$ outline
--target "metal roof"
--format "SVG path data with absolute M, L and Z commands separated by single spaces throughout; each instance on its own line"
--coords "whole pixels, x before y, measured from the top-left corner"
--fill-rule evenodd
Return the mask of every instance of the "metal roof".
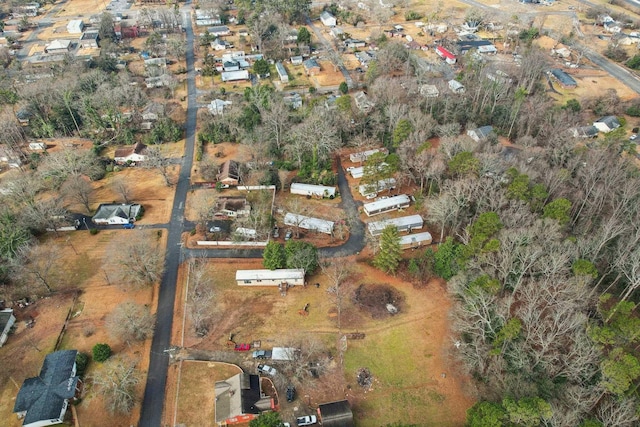
M 334 227 L 334 222 L 317 218 L 308 217 L 301 215 L 291 213 L 287 213 L 284 219 L 284 223 L 289 226 L 294 226 L 310 230 L 314 230 L 328 234 L 332 234 Z
M 369 230 L 372 234 L 375 232 L 382 232 L 387 226 L 392 225 L 398 228 L 406 227 L 411 226 L 422 227 L 424 222 L 421 216 L 417 214 L 413 215 L 402 217 L 379 221 L 368 223 L 367 226 Z
M 236 281 L 253 280 L 290 280 L 303 279 L 305 275 L 304 269 L 281 269 L 271 270 L 263 269 L 261 270 L 237 270 L 236 275 Z
M 410 198 L 406 195 L 397 195 L 385 199 L 379 200 L 369 203 L 363 204 L 363 209 L 368 212 L 370 212 L 392 207 L 398 205 L 402 205 L 410 203 Z
M 409 245 L 413 243 L 416 243 L 428 241 L 432 241 L 432 235 L 428 232 L 404 235 L 400 237 L 399 241 L 401 245 Z

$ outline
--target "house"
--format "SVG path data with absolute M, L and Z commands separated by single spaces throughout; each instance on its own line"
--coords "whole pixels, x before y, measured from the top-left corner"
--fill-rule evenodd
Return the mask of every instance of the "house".
M 467 135 L 472 138 L 475 142 L 479 142 L 485 140 L 490 136 L 493 131 L 493 126 L 483 126 L 481 127 L 467 130 Z
M 28 2 L 30 3 L 17 4 L 11 9 L 14 15 L 23 15 L 33 17 L 37 16 L 40 8 L 40 4 L 36 2 Z
M 330 33 L 333 38 L 340 38 L 344 35 L 344 31 L 342 28 L 338 27 L 333 27 L 332 29 L 331 27 Z
M 374 52 L 369 50 L 370 51 L 359 51 L 354 53 L 354 54 L 360 63 L 363 67 L 368 67 L 369 62 L 377 58 Z
M 284 220 L 285 225 L 297 227 L 303 229 L 310 230 L 327 234 L 332 234 L 334 227 L 334 222 L 317 218 L 309 217 L 301 215 L 290 213 L 286 213 Z
M 84 28 L 84 25 L 83 20 L 79 19 L 73 19 L 75 20 L 70 20 L 68 24 L 67 25 L 67 32 L 71 34 L 81 34 Z
M 240 66 L 239 62 L 233 61 L 224 61 L 222 65 L 222 70 L 227 72 L 240 71 Z
M 222 62 L 237 62 L 241 60 L 243 60 L 248 57 L 247 56 L 244 51 L 232 51 L 222 54 Z
M 446 61 L 449 64 L 455 64 L 457 60 L 455 55 L 442 46 L 437 46 L 435 50 L 436 54 Z
M 13 314 L 13 309 L 6 309 L 4 310 L 0 310 L 0 347 L 2 347 L 7 340 L 12 327 L 15 323 L 16 319 Z
M 391 38 L 401 38 L 405 36 L 404 32 L 405 31 L 394 28 L 390 29 L 387 29 L 382 32 L 388 37 Z
M 395 189 L 397 183 L 394 178 L 387 178 L 389 179 L 380 180 L 375 183 L 367 184 L 363 184 L 358 187 L 359 193 L 364 197 L 372 198 L 376 196 L 380 192 L 386 190 L 390 190 Z
M 311 58 L 303 62 L 303 66 L 307 75 L 314 75 L 318 74 L 321 70 L 321 68 L 319 64 L 315 58 Z
M 610 33 L 616 34 L 621 32 L 622 30 L 621 24 L 615 21 L 608 21 L 603 23 L 604 30 Z
M 611 116 L 606 116 L 599 119 L 592 124 L 601 132 L 606 133 L 613 131 L 621 126 L 619 121 L 616 116 L 610 115 Z
M 232 101 L 228 101 L 219 99 L 214 99 L 207 107 L 209 111 L 212 115 L 223 115 L 225 107 L 232 105 Z
M 410 206 L 410 198 L 406 195 L 398 195 L 396 196 L 390 197 L 369 203 L 365 203 L 362 208 L 368 217 L 388 212 L 406 208 Z
M 350 154 L 350 161 L 354 163 L 361 163 L 365 161 L 372 155 L 381 152 L 384 154 L 388 154 L 388 150 L 385 148 L 375 148 L 377 149 L 373 149 L 361 152 L 358 152 Z
M 219 38 L 217 38 L 212 42 L 210 43 L 212 48 L 217 51 L 224 50 L 225 50 L 231 45 L 227 42 Z
M 490 41 L 486 40 L 465 40 L 457 42 L 457 47 L 460 53 L 464 55 L 470 50 L 475 49 L 480 53 L 485 53 L 489 54 L 493 53 L 497 53 L 497 48 Z
M 557 68 L 549 70 L 548 74 L 552 77 L 564 88 L 573 88 L 577 87 L 577 83 L 572 77 L 562 70 Z
M 70 52 L 71 46 L 71 40 L 54 40 L 47 44 L 45 46 L 44 52 L 48 54 L 65 54 Z
M 172 81 L 172 76 L 168 74 L 163 74 L 158 76 L 150 77 L 145 78 L 145 84 L 147 88 L 157 88 L 170 85 Z
M 414 249 L 422 246 L 423 245 L 428 245 L 432 243 L 432 235 L 428 232 L 419 233 L 411 234 L 400 236 L 399 241 L 402 249 Z
M 18 121 L 21 125 L 28 125 L 30 121 L 30 118 L 34 115 L 25 107 L 19 109 L 16 113 L 16 117 Z
M 135 164 L 143 161 L 147 158 L 146 153 L 145 155 L 147 146 L 141 142 L 137 142 L 135 145 L 128 147 L 122 147 L 115 150 L 114 157 L 114 161 L 118 164 L 124 164 L 131 163 Z
M 327 11 L 323 11 L 320 15 L 320 19 L 323 24 L 324 25 L 328 27 L 333 27 L 337 25 L 337 20 L 332 14 Z
M 98 32 L 84 32 L 80 40 L 80 46 L 83 48 L 98 48 Z
M 451 91 L 458 94 L 461 94 L 465 92 L 465 88 L 463 84 L 456 80 L 453 79 L 448 81 L 448 85 Z
M 348 401 L 345 400 L 321 404 L 318 407 L 319 420 L 323 427 L 354 427 L 353 414 Z
M 359 91 L 353 94 L 353 98 L 356 106 L 361 112 L 366 113 L 370 111 L 375 105 L 372 101 L 370 101 L 367 95 L 364 91 Z
M 305 271 L 302 269 L 283 269 L 269 270 L 266 269 L 262 270 L 237 270 L 236 275 L 237 286 L 279 286 L 285 282 L 288 286 L 300 286 L 304 285 Z
M 329 110 L 333 110 L 337 109 L 336 100 L 341 97 L 331 94 L 330 94 L 325 98 L 325 102 L 324 104 L 326 109 Z
M 283 96 L 283 99 L 284 103 L 293 109 L 297 109 L 301 108 L 303 104 L 303 100 L 300 94 L 296 92 Z
M 92 218 L 93 222 L 98 225 L 119 225 L 131 223 L 135 221 L 137 216 L 142 212 L 142 206 L 139 204 L 118 204 L 113 203 L 109 204 L 100 204 L 96 213 Z
M 200 9 L 195 9 L 196 21 L 196 25 L 199 26 L 219 25 L 223 23 L 222 22 L 219 15 L 215 14 L 208 10 Z
M 384 229 L 388 226 L 395 226 L 399 232 L 405 231 L 410 232 L 415 229 L 421 229 L 424 224 L 422 217 L 419 214 L 407 216 L 369 223 L 367 225 L 368 230 L 372 236 L 376 236 L 381 235 Z
M 317 185 L 298 183 L 291 183 L 290 190 L 291 194 L 295 194 L 302 195 L 319 198 L 328 198 L 333 199 L 336 195 L 336 187 Z
M 599 131 L 597 127 L 592 125 L 590 126 L 586 126 L 578 127 L 571 129 L 571 131 L 574 137 L 579 138 L 596 138 Z
M 350 38 L 343 41 L 344 46 L 349 49 L 354 49 L 366 47 L 366 42 L 361 40 L 353 39 Z
M 155 102 L 151 102 L 145 106 L 145 107 L 142 111 L 142 119 L 145 121 L 154 121 L 158 120 L 160 116 L 164 115 L 165 108 L 163 104 Z
M 228 160 L 223 163 L 217 176 L 216 177 L 217 181 L 227 185 L 238 185 L 240 181 L 240 164 L 233 160 Z
M 282 62 L 276 62 L 275 67 L 278 74 L 279 78 L 282 83 L 288 83 L 289 81 L 289 77 L 287 72 Z
M 241 70 L 237 71 L 225 71 L 221 73 L 221 78 L 223 82 L 239 81 L 244 80 L 249 80 L 249 72 L 246 70 Z
M 215 420 L 218 425 L 223 426 L 240 423 L 247 423 L 258 416 L 261 412 L 268 410 L 273 409 L 274 405 L 271 398 L 262 394 L 260 380 L 260 376 L 244 373 L 239 373 L 223 381 L 217 381 L 215 384 Z
M 245 197 L 223 197 L 217 199 L 214 208 L 215 212 L 214 215 L 217 216 L 229 217 L 234 218 L 245 217 L 249 215 L 251 211 L 251 206 Z
M 46 356 L 39 375 L 25 380 L 17 395 L 13 411 L 20 416 L 24 416 L 23 427 L 39 427 L 63 423 L 69 402 L 75 398 L 80 379 L 76 374 L 76 350 L 65 350 L 51 353 Z
M 438 88 L 434 85 L 429 85 L 425 84 L 420 86 L 419 91 L 421 95 L 427 98 L 436 98 L 439 96 L 439 92 Z
M 294 56 L 290 58 L 291 64 L 296 66 L 298 65 L 302 65 L 303 61 L 303 57 L 301 56 Z
M 218 37 L 227 36 L 231 35 L 231 32 L 228 26 L 224 25 L 220 26 L 216 26 L 210 27 L 207 30 L 209 34 Z

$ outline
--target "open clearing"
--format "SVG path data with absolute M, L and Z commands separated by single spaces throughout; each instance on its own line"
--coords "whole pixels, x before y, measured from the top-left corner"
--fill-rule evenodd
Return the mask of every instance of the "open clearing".
M 233 334 L 235 343 L 248 343 L 259 339 L 263 348 L 292 345 L 302 347 L 311 342 L 321 343 L 326 353 L 334 356 L 326 374 L 315 380 L 308 379 L 297 385 L 299 400 L 291 404 L 281 401 L 283 416 L 293 416 L 293 407 L 310 404 L 311 408 L 319 403 L 348 398 L 351 402 L 360 426 L 377 426 L 395 422 L 416 423 L 437 426 L 463 425 L 467 408 L 473 404 L 472 390 L 467 389 L 470 380 L 458 374 L 460 369 L 448 352 L 451 347 L 447 318 L 450 302 L 442 285 L 434 280 L 421 290 L 395 277 L 387 276 L 354 257 L 334 261 L 351 263 L 353 272 L 343 287 L 346 296 L 342 311 L 342 332 L 361 332 L 367 334 L 364 340 L 350 340 L 344 356 L 344 365 L 340 366 L 336 304 L 332 294 L 327 292 L 331 284 L 325 275 L 317 274 L 308 278 L 309 286 L 291 288 L 284 297 L 273 287 L 238 287 L 235 281 L 235 270 L 262 268 L 261 260 L 218 260 L 209 262 L 210 274 L 214 278 L 217 304 L 209 334 L 203 338 L 195 337 L 188 315 L 186 321 L 184 347 L 191 351 L 228 351 L 227 342 L 229 335 Z M 362 283 L 392 286 L 404 299 L 400 314 L 377 319 L 355 306 L 351 297 L 356 287 Z M 355 371 L 363 366 L 369 368 L 375 379 L 372 391 L 364 392 L 356 382 Z M 235 355 L 247 369 L 255 369 L 249 353 Z M 180 327 L 174 330 L 174 344 L 180 345 Z M 169 383 L 175 388 L 176 370 L 172 368 Z M 298 313 L 308 303 L 310 312 L 304 317 Z M 214 383 L 210 381 L 201 392 L 207 393 Z

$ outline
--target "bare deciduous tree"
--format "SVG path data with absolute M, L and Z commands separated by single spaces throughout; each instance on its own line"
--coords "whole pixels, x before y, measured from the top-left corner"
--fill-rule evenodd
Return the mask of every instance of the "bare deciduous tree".
M 159 281 L 163 272 L 163 254 L 159 247 L 158 241 L 154 237 L 153 233 L 149 232 L 133 230 L 114 239 L 109 251 L 112 261 L 114 275 L 124 287 L 141 287 L 151 285 Z
M 207 263 L 206 259 L 193 258 L 189 260 L 188 264 L 189 272 L 189 291 L 187 297 L 187 310 L 192 321 L 196 335 L 200 337 L 204 336 L 208 333 L 211 319 L 212 319 L 215 294 L 213 287 L 213 278 L 211 272 L 207 267 Z
M 145 168 L 150 169 L 156 170 L 162 177 L 166 186 L 170 187 L 174 184 L 171 177 L 171 160 L 163 155 L 159 148 L 155 147 L 151 147 L 147 149 L 147 157 L 143 164 Z
M 105 323 L 111 335 L 127 343 L 134 341 L 143 341 L 152 335 L 154 330 L 155 316 L 151 314 L 149 307 L 146 305 L 137 304 L 131 301 L 128 301 L 117 306 L 108 316 Z
M 114 179 L 112 183 L 112 187 L 115 193 L 119 195 L 124 203 L 127 204 L 131 202 L 132 194 L 133 193 L 132 188 L 126 178 L 122 177 L 123 176 L 119 176 Z
M 334 300 L 337 312 L 337 326 L 339 331 L 341 331 L 342 323 L 342 311 L 349 292 L 348 287 L 344 285 L 352 272 L 350 264 L 346 262 L 336 262 L 333 260 L 323 259 L 320 263 L 322 271 L 330 280 L 330 285 L 327 291 L 332 297 Z
M 64 251 L 55 244 L 48 243 L 46 244 L 24 246 L 19 249 L 16 257 L 12 262 L 11 269 L 16 278 L 28 285 L 34 283 L 44 287 L 47 293 L 51 293 L 60 282 L 60 272 L 58 263 Z M 34 288 L 31 292 L 39 293 Z
M 104 396 L 106 409 L 111 413 L 129 414 L 136 403 L 136 387 L 140 380 L 140 375 L 136 367 L 138 362 L 118 357 L 114 357 L 107 361 L 104 366 L 92 379 L 93 383 L 97 386 L 103 396 Z
M 91 184 L 81 176 L 74 177 L 70 177 L 63 185 L 61 191 L 68 199 L 75 203 L 81 204 L 85 209 L 87 213 L 91 213 L 91 206 L 93 191 Z

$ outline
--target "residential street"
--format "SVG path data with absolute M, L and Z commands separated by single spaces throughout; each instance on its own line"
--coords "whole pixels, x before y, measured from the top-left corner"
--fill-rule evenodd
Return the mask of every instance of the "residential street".
M 205 256 L 209 258 L 260 258 L 263 254 L 261 249 L 206 249 L 198 250 L 182 248 L 181 235 L 184 230 L 184 214 L 183 209 L 190 186 L 190 173 L 194 155 L 197 108 L 194 63 L 194 37 L 191 19 L 184 19 L 187 46 L 186 53 L 188 98 L 186 129 L 186 147 L 177 184 L 170 223 L 168 225 L 168 236 L 165 260 L 165 272 L 160 285 L 156 318 L 156 326 L 151 348 L 150 360 L 139 426 L 160 427 L 162 423 L 163 407 L 165 398 L 166 378 L 170 358 L 167 352 L 170 347 L 178 269 L 181 262 L 191 256 Z M 357 205 L 352 196 L 342 168 L 338 163 L 339 176 L 338 183 L 342 199 L 342 206 L 347 212 L 347 217 L 357 219 L 351 226 L 351 233 L 347 242 L 339 247 L 321 248 L 318 255 L 326 257 L 342 256 L 361 252 L 364 246 L 364 225 L 358 218 Z M 190 13 L 192 3 L 188 0 L 182 8 L 181 13 Z

